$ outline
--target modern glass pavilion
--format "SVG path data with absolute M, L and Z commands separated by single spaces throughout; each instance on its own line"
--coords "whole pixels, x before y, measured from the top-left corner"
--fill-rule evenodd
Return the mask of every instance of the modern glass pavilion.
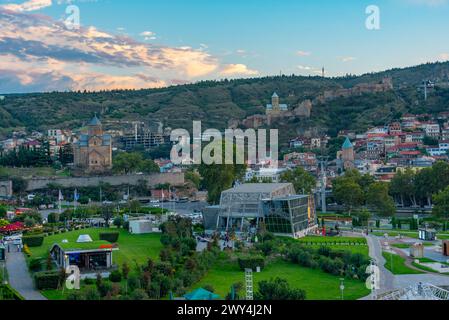
M 243 184 L 223 192 L 221 196 L 220 205 L 208 207 L 203 211 L 203 216 L 205 228 L 208 232 L 219 231 L 223 232 L 232 231 L 239 233 L 255 233 L 261 221 L 264 221 L 268 231 L 278 234 L 289 235 L 295 237 L 301 237 L 316 230 L 317 226 L 317 222 L 313 199 L 307 195 L 296 195 L 292 184 L 288 183 L 274 183 L 270 184 L 258 183 L 253 184 Z

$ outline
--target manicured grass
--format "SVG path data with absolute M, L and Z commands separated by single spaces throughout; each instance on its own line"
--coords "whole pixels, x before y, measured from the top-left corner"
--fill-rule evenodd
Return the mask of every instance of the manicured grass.
M 403 249 L 407 249 L 411 247 L 412 246 L 411 242 L 410 244 L 404 243 L 394 243 L 396 244 L 391 244 L 392 247 Z M 423 243 L 424 246 L 432 246 L 435 244 L 431 243 Z
M 386 259 L 385 268 L 392 272 L 392 273 L 396 275 L 407 274 L 421 274 L 422 272 L 415 270 L 410 268 L 405 265 L 405 259 L 397 254 L 393 254 L 388 252 L 382 252 L 383 257 Z
M 269 264 L 261 273 L 254 273 L 254 290 L 258 291 L 257 282 L 264 280 L 270 280 L 270 278 L 280 277 L 287 280 L 291 287 L 306 290 L 307 300 L 336 300 L 341 299 L 340 284 L 340 277 L 334 276 L 315 269 L 305 268 L 289 262 L 279 260 Z M 231 262 L 227 260 L 221 260 L 215 264 L 204 278 L 198 283 L 192 286 L 191 290 L 208 285 L 212 285 L 216 293 L 224 299 L 230 291 L 231 285 L 240 282 L 245 283 L 245 273 L 239 269 L 237 262 Z M 345 290 L 344 298 L 348 300 L 355 300 L 362 297 L 367 296 L 370 292 L 362 281 L 346 279 L 345 282 Z
M 418 232 L 408 231 L 387 231 L 387 229 L 384 233 L 383 231 L 381 232 L 378 231 L 371 233 L 377 236 L 383 236 L 386 234 L 391 237 L 395 237 L 399 235 L 400 234 L 405 237 L 413 238 L 418 239 Z
M 424 266 L 420 264 L 413 262 L 412 261 L 412 265 L 415 267 L 424 271 L 433 272 L 437 273 L 437 271 L 430 268 L 431 267 Z
M 126 261 L 131 267 L 136 262 L 139 264 L 145 264 L 149 258 L 158 259 L 160 250 L 162 249 L 162 245 L 160 241 L 160 234 L 154 234 L 134 235 L 123 229 L 110 229 L 92 228 L 90 229 L 86 229 L 73 231 L 46 237 L 42 246 L 40 247 L 30 248 L 32 254 L 31 258 L 38 258 L 36 257 L 46 258 L 52 246 L 56 243 L 61 243 L 65 238 L 70 242 L 68 243 L 74 242 L 78 239 L 79 235 L 87 234 L 90 235 L 93 241 L 99 241 L 99 233 L 107 231 L 117 231 L 120 233 L 118 241 L 119 250 L 113 252 L 113 263 L 121 266 Z
M 390 231 L 387 230 L 383 231 L 378 231 L 371 233 L 374 235 L 383 237 L 386 234 L 391 237 L 395 237 L 401 234 L 402 236 L 416 239 L 420 239 L 417 231 Z M 449 234 L 445 233 L 438 233 L 436 237 L 440 240 L 445 240 L 449 239 Z

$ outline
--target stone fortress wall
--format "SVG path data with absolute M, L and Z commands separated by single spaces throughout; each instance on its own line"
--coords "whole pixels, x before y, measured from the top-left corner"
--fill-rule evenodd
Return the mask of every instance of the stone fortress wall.
M 34 178 L 27 181 L 28 182 L 27 191 L 32 191 L 46 188 L 50 184 L 56 184 L 65 188 L 76 187 L 92 187 L 97 186 L 101 183 L 107 183 L 113 186 L 126 185 L 126 184 L 133 185 L 138 185 L 139 181 L 143 180 L 147 181 L 147 185 L 150 187 L 154 187 L 160 184 L 165 184 L 167 183 L 174 186 L 179 186 L 184 184 L 184 173 L 157 173 L 159 174 L 143 175 L 128 175 L 106 176 L 82 177 L 72 177 L 66 178 L 62 177 L 52 178 Z

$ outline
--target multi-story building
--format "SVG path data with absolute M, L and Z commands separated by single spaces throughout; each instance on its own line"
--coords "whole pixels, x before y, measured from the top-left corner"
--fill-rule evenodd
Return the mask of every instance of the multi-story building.
M 394 122 L 389 125 L 389 133 L 391 134 L 395 134 L 402 133 L 402 127 L 400 122 Z
M 411 132 L 406 134 L 405 138 L 405 142 L 408 143 L 413 143 L 422 144 L 425 136 L 425 133 L 421 131 L 416 131 L 418 132 Z
M 425 124 L 425 132 L 426 136 L 438 139 L 440 138 L 440 125 L 436 123 Z
M 383 142 L 384 141 L 368 141 L 367 144 L 367 148 L 366 153 L 367 159 L 372 160 L 378 160 L 384 157 L 385 153 L 385 146 Z
M 441 139 L 444 141 L 449 141 L 449 125 L 448 127 L 444 127 L 441 132 Z

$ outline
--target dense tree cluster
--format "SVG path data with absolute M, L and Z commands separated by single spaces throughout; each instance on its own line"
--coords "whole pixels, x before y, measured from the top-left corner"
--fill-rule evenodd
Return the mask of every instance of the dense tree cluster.
M 123 174 L 128 174 L 140 172 L 149 174 L 154 173 L 160 173 L 160 168 L 154 161 L 150 159 L 144 159 L 141 153 L 136 152 L 130 153 L 123 152 L 114 156 L 113 161 L 113 172 Z
M 297 193 L 306 194 L 310 194 L 316 187 L 316 179 L 311 174 L 306 171 L 301 167 L 298 167 L 292 170 L 289 170 L 281 175 L 281 182 L 287 182 L 292 183 Z
M 376 182 L 373 177 L 367 174 L 362 176 L 357 170 L 347 170 L 344 175 L 333 180 L 333 195 L 337 202 L 345 206 L 350 215 L 355 209 L 359 209 L 361 206 L 365 205 L 372 209 L 380 215 L 385 216 L 392 216 L 395 212 L 395 205 L 393 200 L 389 193 L 389 184 L 381 182 Z
M 396 202 L 403 206 L 419 206 L 423 205 L 432 206 L 432 197 L 442 191 L 449 186 L 449 164 L 444 162 L 437 162 L 432 167 L 426 168 L 416 172 L 411 169 L 407 169 L 404 171 L 399 171 L 392 180 L 390 186 L 390 194 L 394 196 Z

